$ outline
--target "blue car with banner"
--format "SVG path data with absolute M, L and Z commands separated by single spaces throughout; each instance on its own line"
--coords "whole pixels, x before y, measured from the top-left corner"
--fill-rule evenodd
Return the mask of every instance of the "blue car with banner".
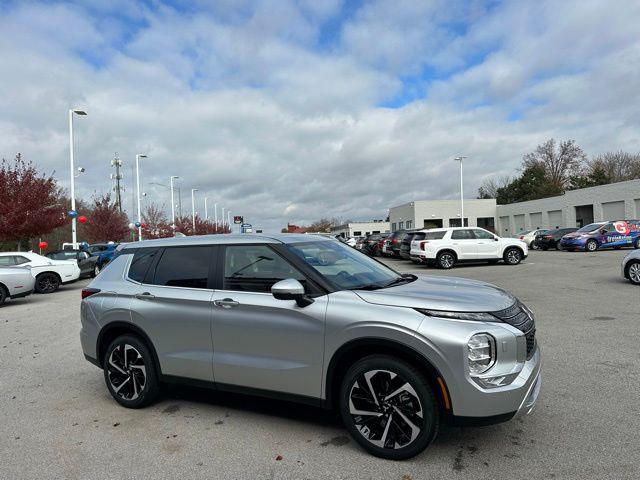
M 619 248 L 632 246 L 635 248 L 640 248 L 640 220 L 618 220 L 620 221 L 601 222 L 589 224 L 572 233 L 563 236 L 560 242 L 561 248 L 565 250 L 583 250 L 592 252 L 602 248 Z

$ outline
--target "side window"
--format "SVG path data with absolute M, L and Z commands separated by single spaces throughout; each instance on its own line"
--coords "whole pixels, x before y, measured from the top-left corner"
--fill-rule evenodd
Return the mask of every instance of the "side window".
M 452 232 L 451 239 L 454 240 L 468 240 L 473 239 L 475 238 L 472 231 L 469 229 L 462 229 L 458 230 L 453 230 Z
M 0 266 L 11 266 L 16 265 L 15 261 L 15 257 L 10 255 L 6 255 L 8 256 L 0 256 Z
M 475 236 L 476 239 L 494 239 L 494 236 L 488 232 L 480 229 L 474 229 L 473 232 Z
M 435 232 L 425 232 L 424 237 L 425 240 L 439 240 L 443 239 L 446 233 L 446 231 L 439 231 Z
M 129 269 L 128 276 L 130 279 L 138 282 L 143 282 L 148 269 L 154 260 L 159 250 L 156 248 L 150 248 L 146 249 L 139 249 L 134 255 Z
M 211 258 L 212 247 L 208 246 L 195 246 L 191 247 L 166 247 L 156 267 L 154 277 L 152 283 L 156 285 L 179 287 L 198 288 L 207 289 L 209 269 Z
M 29 262 L 30 260 L 27 258 L 23 256 L 14 256 L 14 264 L 17 265 L 21 265 Z
M 239 245 L 225 247 L 224 272 L 224 281 L 223 290 L 229 290 L 268 293 L 274 283 L 284 279 L 291 278 L 297 279 L 305 286 L 306 278 L 283 258 L 271 249 L 263 245 Z

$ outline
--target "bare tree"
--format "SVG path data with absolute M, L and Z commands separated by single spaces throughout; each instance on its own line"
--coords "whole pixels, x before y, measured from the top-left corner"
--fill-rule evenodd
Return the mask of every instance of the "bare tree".
M 571 176 L 580 175 L 584 169 L 586 159 L 586 155 L 579 146 L 575 144 L 574 140 L 567 140 L 559 143 L 556 149 L 555 139 L 550 139 L 536 148 L 533 152 L 526 154 L 523 158 L 523 166 L 525 169 L 532 166 L 539 165 L 543 167 L 547 178 L 554 188 L 561 191 L 565 191 L 569 187 Z
M 589 172 L 602 171 L 609 183 L 631 180 L 640 178 L 640 153 L 633 154 L 621 151 L 616 152 L 608 152 L 597 156 L 588 162 Z
M 494 199 L 498 197 L 498 190 L 505 187 L 511 183 L 511 178 L 508 176 L 503 176 L 499 177 L 494 177 L 486 178 L 481 185 L 478 190 L 478 199 Z

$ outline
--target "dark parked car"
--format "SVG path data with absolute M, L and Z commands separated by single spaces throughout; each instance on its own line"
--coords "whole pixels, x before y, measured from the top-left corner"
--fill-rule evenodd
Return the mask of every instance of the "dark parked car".
M 561 238 L 565 235 L 577 231 L 578 229 L 574 227 L 570 228 L 564 228 L 554 229 L 550 230 L 545 233 L 536 236 L 535 241 L 535 246 L 543 250 L 547 250 L 550 248 L 561 249 L 560 242 Z
M 72 249 L 66 249 L 64 250 L 54 251 L 46 254 L 46 257 L 55 260 L 77 260 L 78 266 L 80 269 L 80 276 L 87 276 L 94 277 L 99 273 L 100 269 L 97 265 L 98 257 L 96 256 L 91 256 L 86 250 Z
M 400 250 L 401 242 L 402 238 L 407 231 L 403 229 L 395 231 L 390 234 L 388 234 L 387 241 L 386 255 L 393 257 L 400 257 Z
M 111 242 L 109 243 L 100 243 L 92 244 L 84 248 L 91 256 L 95 256 L 97 259 L 97 265 L 99 270 L 103 268 L 108 263 L 112 260 L 118 244 Z
M 399 254 L 401 258 L 406 260 L 410 260 L 411 241 L 416 240 L 423 240 L 425 236 L 425 231 L 412 231 L 410 232 L 406 232 L 401 241 Z
M 387 233 L 378 233 L 376 234 L 371 234 L 363 241 L 362 246 L 362 251 L 370 256 L 376 256 L 380 254 L 382 250 L 382 246 L 384 241 L 390 235 Z

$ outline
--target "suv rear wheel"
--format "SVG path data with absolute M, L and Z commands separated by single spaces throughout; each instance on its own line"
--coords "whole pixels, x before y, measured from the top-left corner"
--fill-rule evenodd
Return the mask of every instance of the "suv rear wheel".
M 150 351 L 144 342 L 134 335 L 123 335 L 113 340 L 106 350 L 103 360 L 103 368 L 106 385 L 114 399 L 121 405 L 128 408 L 141 408 L 150 404 L 155 400 L 159 392 L 159 386 L 154 361 Z
M 457 260 L 455 254 L 449 251 L 445 251 L 439 253 L 436 258 L 436 263 L 440 268 L 445 269 L 449 269 L 455 266 Z
M 633 261 L 628 264 L 627 269 L 627 276 L 631 282 L 636 285 L 640 285 L 640 261 Z
M 410 458 L 422 452 L 435 438 L 439 427 L 439 413 L 433 391 L 424 375 L 409 364 L 390 356 L 382 355 L 372 355 L 357 362 L 348 370 L 343 380 L 340 393 L 340 410 L 345 425 L 353 438 L 367 451 L 376 456 L 387 459 L 398 460 Z

